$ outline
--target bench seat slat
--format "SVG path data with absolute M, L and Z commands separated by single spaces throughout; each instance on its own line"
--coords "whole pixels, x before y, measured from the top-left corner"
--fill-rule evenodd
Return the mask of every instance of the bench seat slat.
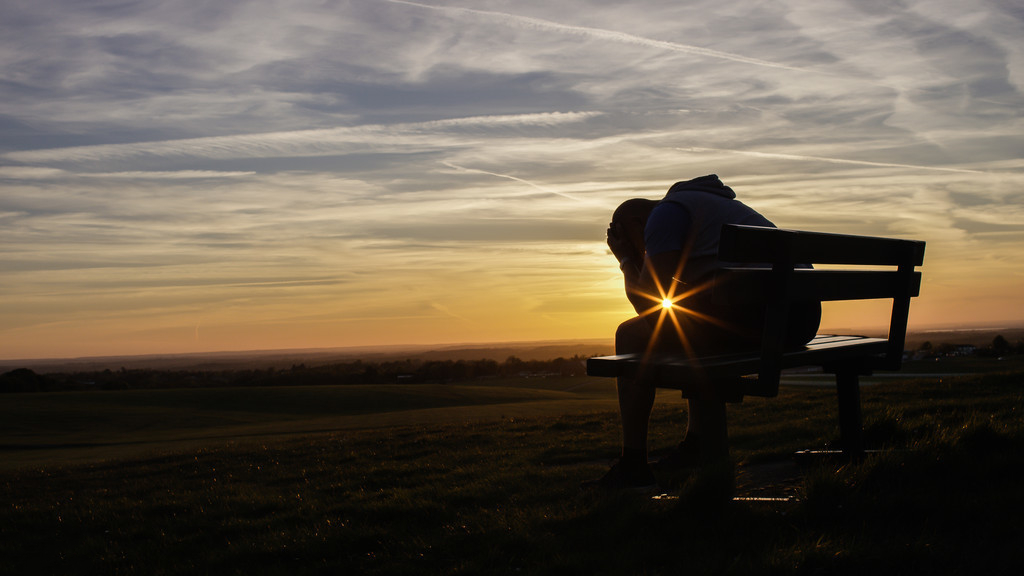
M 682 355 L 662 356 L 650 356 L 645 362 L 642 354 L 625 354 L 590 358 L 587 362 L 587 373 L 592 376 L 607 377 L 634 376 L 643 371 L 658 382 L 658 387 L 681 389 L 688 381 L 724 378 L 734 378 L 756 374 L 760 367 L 761 359 L 757 350 L 737 353 L 691 358 Z M 884 354 L 888 343 L 887 339 L 859 336 L 819 335 L 803 348 L 783 353 L 782 367 L 787 368 L 834 363 L 867 356 Z

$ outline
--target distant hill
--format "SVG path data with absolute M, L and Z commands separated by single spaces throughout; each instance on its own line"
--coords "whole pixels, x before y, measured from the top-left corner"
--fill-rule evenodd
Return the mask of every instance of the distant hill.
M 942 343 L 972 345 L 980 348 L 991 345 L 996 336 L 1002 335 L 1007 341 L 1014 343 L 1024 339 L 1024 328 L 979 328 L 977 329 L 947 330 L 934 330 L 920 331 L 908 334 L 906 346 L 907 349 L 917 349 L 925 342 L 930 342 L 934 345 Z
M 547 360 L 564 357 L 600 355 L 613 353 L 612 339 L 582 339 L 578 340 L 447 345 L 416 345 L 294 350 L 238 351 L 187 354 L 122 356 L 51 359 L 0 360 L 0 373 L 22 368 L 26 368 L 42 374 L 128 369 L 223 370 L 254 368 L 286 368 L 296 365 L 316 366 L 358 360 L 374 361 L 403 360 L 469 360 L 490 359 L 503 361 L 512 355 L 522 360 Z
M 613 354 L 613 343 L 610 337 L 606 339 L 589 339 L 501 343 L 379 346 L 324 349 L 247 351 L 232 351 L 188 354 L 98 357 L 61 359 L 0 360 L 0 374 L 23 367 L 42 374 L 48 373 L 129 369 L 223 370 L 251 368 L 286 368 L 297 365 L 315 366 L 356 360 L 381 361 L 410 359 L 419 360 L 470 360 L 489 359 L 503 361 L 512 356 L 525 360 L 550 360 L 561 357 Z M 917 331 L 908 334 L 906 348 L 914 351 L 927 341 L 935 345 L 943 343 L 971 345 L 982 347 L 989 346 L 998 334 L 1013 343 L 1024 339 L 1024 328 L 979 328 Z

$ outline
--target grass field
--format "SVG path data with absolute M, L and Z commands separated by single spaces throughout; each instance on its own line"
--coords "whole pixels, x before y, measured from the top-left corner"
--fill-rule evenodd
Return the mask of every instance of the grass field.
M 1020 574 L 1024 568 L 1024 495 L 1019 488 L 1024 470 L 1024 374 L 1018 362 L 908 368 L 926 376 L 886 379 L 863 388 L 866 439 L 879 452 L 857 466 L 821 461 L 797 466 L 789 456 L 798 449 L 826 447 L 837 438 L 833 390 L 814 386 L 788 386 L 778 399 L 747 401 L 731 408 L 730 422 L 740 495 L 786 495 L 790 501 L 732 501 L 722 497 L 719 469 L 682 478 L 663 500 L 629 494 L 598 496 L 581 493 L 579 482 L 603 473 L 619 442 L 613 392 L 609 381 L 584 378 L 514 380 L 473 385 L 416 385 L 10 394 L 0 397 L 0 574 L 677 574 L 681 573 L 788 574 Z M 664 448 L 676 442 L 685 423 L 682 401 L 668 393 L 660 399 L 652 425 L 652 446 Z
M 532 383 L 498 381 L 485 385 L 425 384 L 421 385 L 276 387 L 73 392 L 38 394 L 9 394 L 0 397 L 0 448 L 5 455 L 0 470 L 134 456 L 180 449 L 317 432 L 482 419 L 525 414 L 559 414 L 590 406 L 608 410 L 612 397 L 607 382 L 582 383 L 571 379 L 546 381 L 548 388 L 536 388 Z M 569 393 L 562 388 L 577 388 Z

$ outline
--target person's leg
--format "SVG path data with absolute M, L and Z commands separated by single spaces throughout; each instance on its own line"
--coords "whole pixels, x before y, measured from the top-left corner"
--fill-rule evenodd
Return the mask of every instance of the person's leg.
M 699 461 L 712 461 L 728 455 L 726 408 L 724 402 L 708 399 L 689 399 L 688 404 L 688 415 L 686 431 L 680 447 L 685 453 L 683 465 L 695 464 Z M 622 430 L 622 457 L 632 462 L 647 462 L 648 434 L 649 422 L 655 398 L 656 389 L 653 384 L 639 380 L 620 377 L 617 381 L 619 405 Z M 616 333 L 616 354 L 643 353 L 651 344 L 652 331 L 649 322 L 640 318 L 634 318 L 620 325 Z M 658 345 L 664 347 L 681 348 L 681 344 L 676 346 L 669 337 Z M 709 348 L 706 343 L 697 348 Z
M 710 303 L 709 314 L 724 322 L 720 325 L 697 322 L 683 322 L 686 329 L 695 339 L 694 344 L 701 355 L 727 351 L 737 346 L 750 347 L 757 346 L 760 340 L 761 317 L 764 313 L 763 307 L 756 301 L 746 301 L 742 293 L 730 296 L 726 296 L 733 305 L 725 305 L 720 302 Z M 726 409 L 725 402 L 708 399 L 688 399 L 688 422 L 685 436 L 671 459 L 673 463 L 685 465 L 713 462 L 727 458 L 729 454 Z M 801 346 L 815 336 L 821 317 L 821 307 L 819 302 L 799 302 L 793 305 L 787 337 L 787 347 Z M 725 286 L 716 288 L 720 295 L 725 295 L 729 289 L 734 287 Z
M 647 460 L 647 428 L 653 405 L 655 390 L 654 386 L 637 379 L 619 377 L 617 385 L 622 433 L 622 452 L 618 461 L 601 479 L 585 482 L 581 485 L 587 489 L 614 490 L 648 490 L 656 488 L 657 484 Z M 616 354 L 643 353 L 650 338 L 650 328 L 641 318 L 635 318 L 621 324 L 616 333 Z
M 658 461 L 657 468 L 665 470 L 685 468 L 717 461 L 728 457 L 728 436 L 725 402 L 712 398 L 688 398 L 687 423 L 684 437 L 677 447 Z M 735 315 L 724 312 L 709 302 L 694 302 L 689 304 L 717 321 L 710 322 L 695 316 L 681 315 L 677 317 L 686 337 L 687 346 L 679 346 L 698 356 L 711 355 L 729 351 L 738 346 L 749 346 L 754 340 L 751 336 L 736 328 Z
M 650 383 L 639 379 L 620 377 L 616 380 L 622 431 L 622 456 L 631 460 L 647 462 L 647 441 L 649 421 L 655 398 L 655 387 Z M 651 338 L 651 328 L 645 320 L 638 317 L 622 323 L 616 332 L 615 341 L 616 354 L 643 353 L 649 345 Z

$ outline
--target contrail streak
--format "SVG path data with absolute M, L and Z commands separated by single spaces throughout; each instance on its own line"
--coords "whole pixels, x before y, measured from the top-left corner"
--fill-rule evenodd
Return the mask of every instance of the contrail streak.
M 580 26 L 573 26 L 536 18 L 521 16 L 507 13 L 446 6 L 434 6 L 403 0 L 386 0 L 392 3 L 405 5 L 442 12 L 477 15 L 501 20 L 512 25 L 543 30 L 550 30 L 611 41 L 709 57 L 765 67 L 822 74 L 824 73 L 744 56 L 685 44 L 652 39 L 618 31 Z
M 446 315 L 469 323 L 473 323 L 473 321 L 469 319 L 454 312 L 448 307 L 436 302 L 431 302 L 430 305 L 432 308 Z
M 840 164 L 861 165 L 866 166 L 904 168 L 972 174 L 991 174 L 988 172 L 968 169 L 926 166 L 907 164 L 876 162 L 834 158 L 788 154 L 711 148 L 695 147 L 675 149 L 688 152 L 719 152 L 744 155 L 765 158 L 771 158 L 793 160 L 806 160 Z
M 524 179 L 510 175 L 463 167 L 449 162 L 440 162 L 444 165 L 453 169 L 466 172 L 483 174 L 511 180 L 525 184 L 543 192 L 559 196 L 579 202 L 588 203 L 588 200 L 562 192 L 544 187 Z
M 480 116 L 437 120 L 417 123 L 381 124 L 281 132 L 219 136 L 125 144 L 108 144 L 5 152 L 0 157 L 21 162 L 33 163 L 71 161 L 85 162 L 138 157 L 195 156 L 206 158 L 251 158 L 330 155 L 344 150 L 343 146 L 367 143 L 377 144 L 384 138 L 415 143 L 426 136 L 465 128 L 482 127 L 553 126 L 582 121 L 601 115 L 601 112 L 552 112 L 515 115 Z

